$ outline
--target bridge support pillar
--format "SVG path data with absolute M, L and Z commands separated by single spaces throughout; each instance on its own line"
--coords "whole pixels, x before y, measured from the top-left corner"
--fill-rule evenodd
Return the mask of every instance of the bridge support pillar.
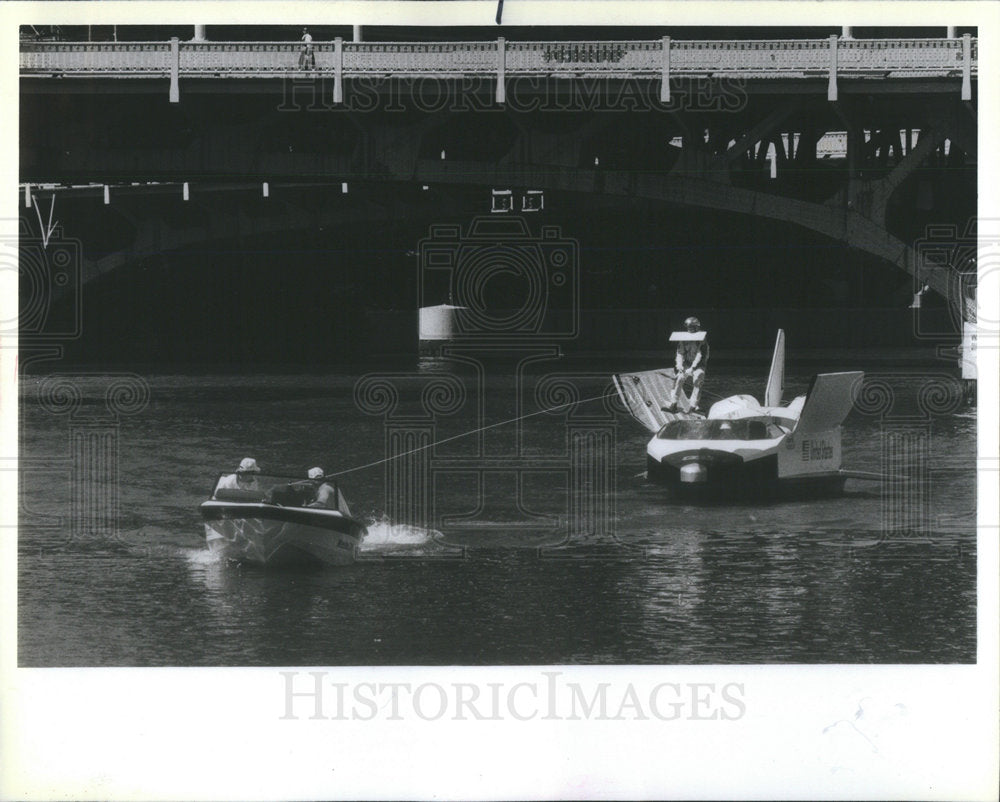
M 198 42 L 202 42 L 207 40 L 206 33 L 206 25 L 194 25 L 194 32 L 193 36 L 192 41 Z
M 660 99 L 662 103 L 670 103 L 670 37 L 665 35 L 662 39 L 661 64 L 661 78 Z
M 496 103 L 501 104 L 505 104 L 505 41 L 504 37 L 499 37 L 497 41 L 497 76 Z
M 971 34 L 963 34 L 963 73 L 961 93 L 961 99 L 966 102 L 971 100 Z
M 333 102 L 336 104 L 343 104 L 343 41 L 341 37 L 334 38 L 334 79 Z
M 179 41 L 178 37 L 172 37 L 170 43 L 171 50 L 169 100 L 170 103 L 179 103 Z
M 353 29 L 352 33 L 354 42 L 363 42 L 363 31 L 361 25 L 353 25 Z
M 838 96 L 837 78 L 838 62 L 837 43 L 838 37 L 832 34 L 829 39 L 830 45 L 830 61 L 828 91 L 828 101 L 838 101 Z

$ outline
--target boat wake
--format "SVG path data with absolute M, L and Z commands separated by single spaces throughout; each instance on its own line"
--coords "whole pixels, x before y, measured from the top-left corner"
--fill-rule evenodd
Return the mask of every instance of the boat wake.
M 359 559 L 377 559 L 384 557 L 414 558 L 443 557 L 461 554 L 461 550 L 448 545 L 443 540 L 443 534 L 437 530 L 421 528 L 403 524 L 393 524 L 388 518 L 367 522 L 367 533 L 360 543 L 359 550 Z M 204 568 L 228 563 L 223 555 L 205 548 L 181 548 L 181 554 L 190 566 Z
M 425 556 L 429 554 L 441 554 L 455 550 L 443 541 L 444 536 L 440 531 L 418 527 L 406 524 L 394 524 L 387 517 L 367 522 L 367 532 L 360 545 L 360 554 L 364 556 L 376 556 L 390 554 L 396 556 Z
M 206 548 L 199 549 L 183 549 L 184 556 L 188 562 L 193 565 L 212 565 L 220 563 L 224 561 L 223 557 L 218 553 L 213 552 Z

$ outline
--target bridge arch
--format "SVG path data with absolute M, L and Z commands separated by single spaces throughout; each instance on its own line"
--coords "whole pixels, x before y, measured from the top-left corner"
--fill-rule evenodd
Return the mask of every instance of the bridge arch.
M 788 222 L 876 257 L 884 263 L 912 277 L 916 288 L 926 284 L 948 301 L 959 321 L 963 314 L 963 288 L 955 271 L 945 266 L 923 264 L 917 250 L 856 209 L 839 204 L 811 202 L 747 188 L 720 185 L 718 181 L 683 173 L 653 174 L 552 165 L 511 165 L 469 161 L 420 159 L 413 173 L 405 178 L 389 176 L 370 176 L 368 182 L 407 185 L 413 184 L 527 188 L 608 198 L 638 199 Z M 140 217 L 129 214 L 127 198 L 114 195 L 112 202 L 121 207 L 118 213 L 130 222 L 134 237 L 128 245 L 83 262 L 81 279 L 84 285 L 157 254 L 201 247 L 213 242 L 356 223 L 371 223 L 374 229 L 402 214 L 400 209 L 354 198 L 348 203 L 311 206 L 295 200 L 285 188 L 267 203 L 267 212 L 255 213 L 239 203 L 212 204 L 202 199 L 206 213 L 197 225 L 174 225 L 165 217 Z M 469 207 L 447 196 L 436 195 L 435 210 L 443 219 L 468 216 Z M 261 185 L 243 185 L 242 194 L 261 193 Z M 313 187 L 327 187 L 335 193 L 342 191 L 340 186 L 317 182 Z

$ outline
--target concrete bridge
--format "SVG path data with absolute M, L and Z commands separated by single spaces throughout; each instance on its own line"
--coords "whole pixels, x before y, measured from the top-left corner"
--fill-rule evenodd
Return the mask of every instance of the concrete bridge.
M 961 39 L 858 40 L 575 42 L 315 43 L 315 69 L 298 69 L 298 43 L 21 43 L 21 182 L 52 185 L 36 196 L 59 195 L 64 184 L 95 183 L 94 202 L 116 195 L 116 185 L 152 182 L 197 186 L 199 181 L 266 182 L 472 184 L 652 200 L 788 221 L 877 256 L 944 296 L 961 318 L 970 315 L 956 264 L 922 259 L 910 221 L 917 207 L 943 222 L 954 212 L 941 190 L 936 200 L 918 186 L 920 177 L 932 174 L 975 197 L 977 41 L 967 35 Z M 178 229 L 165 219 L 136 221 L 143 241 L 167 249 L 222 235 L 218 226 Z M 84 264 L 84 280 L 129 262 L 131 247 Z M 248 231 L 301 226 L 302 216 L 239 220 Z M 822 158 L 820 143 L 834 133 L 846 143 L 842 158 Z

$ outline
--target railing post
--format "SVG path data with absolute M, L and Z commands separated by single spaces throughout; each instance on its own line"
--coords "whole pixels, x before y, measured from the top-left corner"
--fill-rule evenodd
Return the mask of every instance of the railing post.
M 663 103 L 670 103 L 670 53 L 671 41 L 669 36 L 663 36 L 661 48 L 661 77 L 660 100 Z
M 830 48 L 830 61 L 828 91 L 828 101 L 838 101 L 837 75 L 838 65 L 838 55 L 837 51 L 838 43 L 838 36 L 834 34 L 829 36 Z
M 497 76 L 496 103 L 500 104 L 504 104 L 506 99 L 505 84 L 505 37 L 498 37 L 497 44 Z
M 170 73 L 169 103 L 179 103 L 179 37 L 172 37 L 170 41 L 171 54 Z
M 338 104 L 343 103 L 343 39 L 337 36 L 334 40 L 334 80 L 333 103 Z
M 963 72 L 961 92 L 961 100 L 966 101 L 971 101 L 971 35 L 967 33 L 962 36 L 963 60 Z

